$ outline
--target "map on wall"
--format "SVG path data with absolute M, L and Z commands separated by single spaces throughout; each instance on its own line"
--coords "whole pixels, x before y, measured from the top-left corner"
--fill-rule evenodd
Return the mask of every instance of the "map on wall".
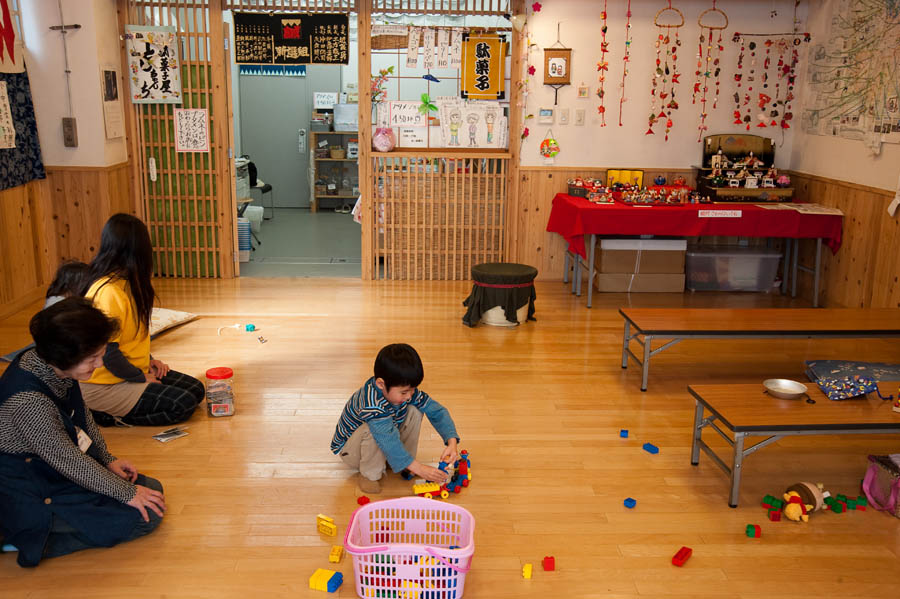
M 802 117 L 802 129 L 810 134 L 832 136 L 863 141 L 875 153 L 879 152 L 882 143 L 900 143 L 900 37 L 900 0 L 834 0 L 829 33 L 826 39 L 810 48 L 807 100 Z

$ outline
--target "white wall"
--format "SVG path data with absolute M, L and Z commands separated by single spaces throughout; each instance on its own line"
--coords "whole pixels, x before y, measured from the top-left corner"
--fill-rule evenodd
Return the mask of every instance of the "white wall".
M 676 92 L 680 107 L 673 115 L 674 125 L 667 142 L 663 141 L 664 126 L 658 122 L 654 135 L 646 135 L 650 105 L 651 78 L 655 69 L 655 42 L 658 30 L 653 24 L 654 15 L 666 4 L 661 0 L 632 0 L 632 44 L 622 128 L 617 125 L 624 52 L 626 15 L 624 2 L 608 2 L 609 69 L 605 85 L 606 127 L 601 127 L 597 107 L 597 63 L 600 59 L 600 30 L 602 3 L 596 0 L 558 0 L 544 3 L 541 11 L 529 18 L 528 25 L 537 48 L 530 56 L 537 71 L 532 78 L 525 114 L 534 114 L 536 118 L 526 121 L 531 133 L 523 144 L 521 159 L 522 165 L 543 165 L 538 148 L 549 127 L 562 148 L 554 163 L 559 166 L 586 166 L 686 168 L 698 163 L 702 154 L 698 131 L 700 104 L 691 104 L 699 30 L 697 19 L 712 3 L 708 0 L 679 0 L 673 4 L 684 13 L 685 25 L 679 30 L 682 52 L 678 57 L 678 69 L 682 74 Z M 739 48 L 731 39 L 734 31 L 751 32 L 788 32 L 792 30 L 793 0 L 729 0 L 718 5 L 729 16 L 730 26 L 723 34 L 721 92 L 717 109 L 713 111 L 709 102 L 706 134 L 737 132 L 773 137 L 777 143 L 776 164 L 784 169 L 790 161 L 795 128 L 784 134 L 776 127 L 747 129 L 732 123 L 734 79 Z M 573 49 L 572 85 L 559 89 L 559 106 L 553 107 L 553 89 L 543 85 L 543 49 L 556 42 L 559 21 L 561 43 Z M 570 108 L 570 125 L 542 125 L 537 123 L 537 114 L 540 107 Z M 585 126 L 574 126 L 575 111 L 578 107 L 587 109 Z M 577 87 L 583 83 L 590 87 L 590 99 L 577 99 Z M 793 113 L 799 115 L 799 107 L 795 102 Z M 778 17 L 769 17 L 774 6 Z M 742 72 L 747 73 L 749 55 Z M 511 135 L 520 135 L 521 131 L 512 130 Z
M 790 168 L 799 171 L 890 190 L 897 189 L 900 172 L 900 144 L 882 144 L 880 155 L 872 155 L 862 142 L 836 137 L 808 135 L 800 129 L 798 120 Z M 834 0 L 822 0 L 812 8 L 809 18 L 809 29 L 813 37 L 813 44 L 817 40 L 826 41 L 833 11 Z M 806 98 L 806 82 L 808 71 L 804 68 L 797 84 L 802 93 L 801 104 Z M 802 111 L 795 111 L 799 119 Z
M 31 0 L 22 4 L 23 35 L 26 46 L 26 62 L 34 103 L 39 137 L 44 163 L 53 166 L 106 166 L 122 162 L 128 158 L 124 138 L 106 141 L 101 99 L 100 65 L 113 64 L 121 71 L 116 19 L 115 0 L 67 0 L 62 4 L 65 24 L 80 24 L 82 29 L 70 31 L 67 35 L 68 57 L 72 95 L 72 112 L 77 121 L 78 147 L 68 148 L 63 145 L 61 119 L 69 115 L 62 36 L 59 32 L 49 30 L 50 25 L 59 25 L 59 12 L 57 0 Z

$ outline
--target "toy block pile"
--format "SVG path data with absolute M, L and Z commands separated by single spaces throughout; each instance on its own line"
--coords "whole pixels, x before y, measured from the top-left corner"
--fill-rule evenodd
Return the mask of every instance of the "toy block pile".
M 341 585 L 343 581 L 343 574 L 335 571 L 322 569 L 317 569 L 309 580 L 309 588 L 314 590 L 325 591 L 332 593 L 336 591 Z

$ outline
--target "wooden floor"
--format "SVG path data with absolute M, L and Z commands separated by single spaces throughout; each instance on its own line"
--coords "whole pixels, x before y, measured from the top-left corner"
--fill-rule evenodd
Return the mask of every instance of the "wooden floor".
M 201 313 L 201 318 L 154 341 L 154 356 L 198 377 L 210 366 L 233 366 L 237 379 L 237 415 L 215 420 L 198 411 L 190 421 L 190 436 L 164 445 L 149 438 L 156 429 L 105 429 L 112 453 L 129 459 L 164 483 L 170 512 L 156 533 L 125 545 L 48 560 L 32 571 L 18 568 L 13 555 L 0 555 L 0 596 L 5 598 L 326 597 L 308 589 L 308 577 L 317 568 L 327 568 L 332 539 L 316 534 L 315 515 L 322 512 L 335 517 L 341 540 L 358 493 L 351 474 L 327 448 L 344 401 L 369 376 L 376 351 L 386 343 L 402 341 L 415 345 L 425 361 L 424 389 L 449 408 L 473 460 L 473 485 L 454 500 L 476 517 L 476 554 L 465 587 L 465 598 L 576 597 L 900 597 L 900 521 L 874 511 L 812 514 L 809 523 L 770 523 L 758 500 L 800 480 L 823 482 L 832 493 L 857 494 L 868 454 L 900 452 L 899 440 L 882 436 L 814 437 L 787 439 L 748 457 L 739 509 L 727 508 L 727 477 L 704 455 L 698 468 L 689 464 L 692 401 L 685 387 L 690 383 L 758 382 L 771 377 L 803 378 L 803 361 L 819 357 L 897 362 L 899 341 L 687 341 L 653 358 L 651 390 L 640 393 L 638 369 L 621 370 L 622 306 L 807 307 L 778 297 L 755 294 L 599 294 L 591 311 L 561 283 L 538 283 L 537 321 L 514 329 L 463 327 L 461 302 L 468 292 L 467 283 L 374 283 L 334 279 L 245 279 L 233 281 L 161 281 L 158 285 L 162 306 Z M 25 312 L 0 323 L 0 354 L 27 343 Z M 441 441 L 426 423 L 418 453 L 423 462 L 436 459 Z M 390 474 L 382 498 L 409 494 L 409 484 Z M 350 558 L 339 564 L 347 579 L 337 597 L 355 597 Z M 684 544 L 694 549 L 684 569 L 671 566 L 670 558 Z M 254 323 L 260 333 L 216 332 L 219 325 Z M 558 571 L 544 573 L 539 564 L 543 555 L 555 555 Z M 761 539 L 745 537 L 747 523 L 761 524 Z M 521 566 L 535 563 L 534 579 L 522 580 Z M 661 447 L 655 456 L 640 450 L 645 441 Z M 634 510 L 622 507 L 626 496 L 638 500 Z

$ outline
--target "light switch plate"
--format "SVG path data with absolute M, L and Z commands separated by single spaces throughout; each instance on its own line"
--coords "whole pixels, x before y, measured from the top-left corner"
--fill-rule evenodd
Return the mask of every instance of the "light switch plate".
M 560 125 L 565 125 L 569 124 L 570 116 L 570 108 L 559 108 L 558 111 L 558 119 Z
M 575 126 L 583 126 L 585 123 L 585 109 L 576 109 L 575 114 Z

